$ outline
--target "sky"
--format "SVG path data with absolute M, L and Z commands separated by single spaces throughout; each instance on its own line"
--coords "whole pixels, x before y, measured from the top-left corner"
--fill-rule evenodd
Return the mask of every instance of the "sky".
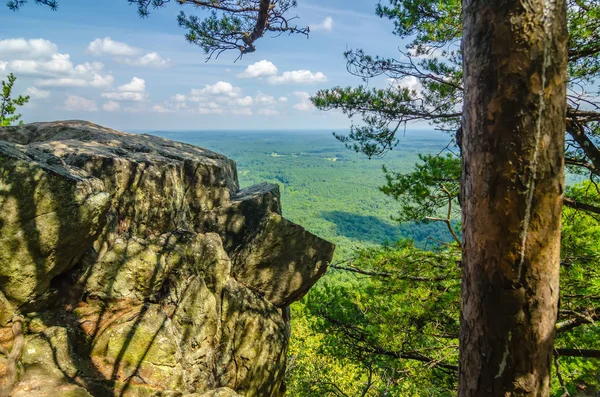
M 256 42 L 257 51 L 235 62 L 238 54 L 231 51 L 207 62 L 202 49 L 184 40 L 185 31 L 177 26 L 176 17 L 181 10 L 202 16 L 195 8 L 174 3 L 153 12 L 147 20 L 137 17 L 137 9 L 125 0 L 59 0 L 58 12 L 33 4 L 33 0 L 18 12 L 9 11 L 0 0 L 0 79 L 12 72 L 18 77 L 15 92 L 30 95 L 30 103 L 21 109 L 24 122 L 76 119 L 84 119 L 116 129 L 130 130 L 301 129 L 347 129 L 350 125 L 348 118 L 337 111 L 323 112 L 314 108 L 308 99 L 319 89 L 362 84 L 361 80 L 347 72 L 343 53 L 348 49 L 363 49 L 369 54 L 399 57 L 398 48 L 404 48 L 403 40 L 392 34 L 392 22 L 377 17 L 374 12 L 378 0 L 301 0 L 293 13 L 299 26 L 311 26 L 310 38 L 299 35 L 274 37 L 268 34 Z M 389 84 L 383 78 L 368 83 L 375 86 Z

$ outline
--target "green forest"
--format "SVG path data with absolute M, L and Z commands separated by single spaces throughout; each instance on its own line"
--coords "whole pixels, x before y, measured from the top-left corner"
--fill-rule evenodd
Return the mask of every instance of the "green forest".
M 226 155 L 237 162 L 240 187 L 247 187 L 264 181 L 280 185 L 283 215 L 314 233 L 335 243 L 337 247 L 334 262 L 349 258 L 355 249 L 391 243 L 401 239 L 412 239 L 418 247 L 437 247 L 440 241 L 447 242 L 450 237 L 445 226 L 432 223 L 427 224 L 411 222 L 399 223 L 394 221 L 401 209 L 394 199 L 382 193 L 379 188 L 385 184 L 384 165 L 398 172 L 410 172 L 422 153 L 439 154 L 450 140 L 447 134 L 434 131 L 408 131 L 400 146 L 385 156 L 369 160 L 359 154 L 349 151 L 327 131 L 218 131 L 176 132 L 154 131 L 150 133 L 175 140 L 194 144 Z
M 180 132 L 154 131 L 150 133 L 193 144 L 224 154 L 236 160 L 241 186 L 245 187 L 265 181 L 279 185 L 284 216 L 337 245 L 333 266 L 302 301 L 292 305 L 292 334 L 287 385 L 289 396 L 361 396 L 366 389 L 372 395 L 415 396 L 453 396 L 456 385 L 457 342 L 460 280 L 459 267 L 460 257 L 447 226 L 441 222 L 404 221 L 406 201 L 395 199 L 385 176 L 391 173 L 415 175 L 424 155 L 445 159 L 452 147 L 451 136 L 443 132 L 428 130 L 414 130 L 403 133 L 396 148 L 380 157 L 370 159 L 347 149 L 328 131 L 190 131 Z M 595 217 L 566 208 L 564 220 L 564 258 L 574 262 L 564 269 L 565 290 L 579 297 L 577 305 L 591 305 L 600 295 L 599 268 L 587 265 L 594 263 L 600 254 L 600 228 Z M 593 390 L 599 386 L 599 367 L 593 359 L 561 358 L 561 375 L 573 392 L 583 388 Z M 589 349 L 598 347 L 598 332 L 596 326 L 588 326 L 568 335 L 565 341 Z M 574 197 L 595 197 L 594 186 L 585 183 L 585 176 L 572 171 L 566 178 Z M 404 360 L 396 354 L 405 344 L 424 355 L 414 360 Z M 565 392 L 555 376 L 552 395 L 561 396 Z M 455 230 L 459 230 L 460 214 L 454 211 L 450 217 Z M 359 329 L 362 341 L 353 344 L 351 338 Z M 354 334 L 345 323 L 359 327 Z
M 9 168 L 2 170 L 7 207 L 19 193 L 12 164 L 45 162 L 42 171 L 24 180 L 29 201 L 61 196 L 41 193 L 34 186 L 47 175 L 65 177 L 74 186 L 124 152 L 134 158 L 142 176 L 114 166 L 108 179 L 122 199 L 102 221 L 94 218 L 100 207 L 82 213 L 93 227 L 107 220 L 106 240 L 68 259 L 62 270 L 77 271 L 79 276 L 43 267 L 61 253 L 65 228 L 60 221 L 55 245 L 42 246 L 36 220 L 59 210 L 32 214 L 34 227 L 6 210 L 0 228 L 16 225 L 7 246 L 16 252 L 21 246 L 41 257 L 30 266 L 36 278 L 24 298 L 0 303 L 15 312 L 0 322 L 0 345 L 8 386 L 18 385 L 23 335 L 31 339 L 48 331 L 21 318 L 19 310 L 35 319 L 37 307 L 50 307 L 68 281 L 84 282 L 124 241 L 154 258 L 155 244 L 175 249 L 194 266 L 168 267 L 157 253 L 151 272 L 138 270 L 148 261 L 129 262 L 129 245 L 108 284 L 113 286 L 123 263 L 133 267 L 130 284 L 143 280 L 143 292 L 130 292 L 126 281 L 124 302 L 108 293 L 84 292 L 60 308 L 56 327 L 75 321 L 81 307 L 102 303 L 93 333 L 82 321 L 78 342 L 91 360 L 103 315 L 127 301 L 137 308 L 123 345 L 100 353 L 116 358 L 109 379 L 96 362 L 86 368 L 95 371 L 89 378 L 109 383 L 110 395 L 125 395 L 130 385 L 153 390 L 163 385 L 146 386 L 142 364 L 162 354 L 149 354 L 156 341 L 182 340 L 167 356 L 167 373 L 180 364 L 174 357 L 187 356 L 192 363 L 186 392 L 212 390 L 201 397 L 245 394 L 251 397 L 456 397 L 598 397 L 600 388 L 600 0 L 381 0 L 368 4 L 335 0 L 317 4 L 302 0 L 126 0 L 142 19 L 154 19 L 166 31 L 163 10 L 179 9 L 175 19 L 187 42 L 203 55 L 215 80 L 195 86 L 160 75 L 155 86 L 136 76 L 123 85 L 114 85 L 114 72 L 126 67 L 168 69 L 171 59 L 104 37 L 90 42 L 85 53 L 115 62 L 111 71 L 98 61 L 75 65 L 49 41 L 1 40 L 0 70 L 7 73 L 2 85 L 0 123 L 16 133 L 0 145 Z M 189 145 L 163 144 L 161 151 L 122 142 L 123 136 L 96 126 L 50 125 L 59 142 L 77 128 L 79 149 L 53 142 L 41 150 L 29 147 L 47 139 L 36 124 L 20 127 L 22 112 L 43 110 L 27 103 L 57 94 L 33 86 L 17 97 L 15 70 L 40 87 L 103 89 L 91 99 L 62 90 L 65 111 L 128 123 L 131 114 L 146 122 L 129 139 L 154 139 L 145 133 L 206 148 L 234 159 L 241 188 L 268 182 L 279 185 L 283 216 L 337 247 L 325 274 L 301 267 L 332 250 L 321 240 L 322 251 L 304 247 L 296 227 L 273 213 L 272 191 L 232 196 L 232 164 L 216 155 L 203 156 L 204 163 L 190 170 Z M 139 326 L 152 309 L 163 321 L 128 376 L 117 373 Z M 165 210 L 186 228 L 153 233 L 149 219 Z M 173 50 L 181 75 L 193 80 L 200 66 Z M 180 283 L 185 281 L 208 293 L 194 306 Z M 25 0 L 9 0 L 5 6 L 17 16 L 35 8 Z M 67 375 L 55 350 L 49 355 L 71 385 L 79 386 L 79 369 Z M 0 274 L 0 292 L 20 287 L 18 276 Z M 36 10 L 59 11 L 65 1 L 35 0 Z M 88 164 L 83 160 L 88 144 L 103 147 Z M 113 135 L 113 141 L 88 142 L 99 130 Z M 100 183 L 73 198 L 86 203 Z M 344 58 L 333 68 L 329 55 L 335 48 Z M 149 91 L 161 85 L 162 101 L 155 101 Z M 171 180 L 184 180 L 185 189 L 169 189 Z M 175 269 L 163 286 L 159 270 Z M 267 59 L 294 60 L 283 69 Z M 310 51 L 300 39 L 317 37 Z M 295 11 L 305 11 L 315 22 L 305 22 Z M 168 119 L 178 127 L 150 126 Z M 235 64 L 262 53 L 243 68 Z M 195 238 L 205 244 L 180 248 Z M 166 96 L 165 84 L 181 87 Z M 261 129 L 250 116 L 263 116 Z M 258 221 L 244 211 L 255 209 Z M 17 269 L 15 258 L 4 261 Z

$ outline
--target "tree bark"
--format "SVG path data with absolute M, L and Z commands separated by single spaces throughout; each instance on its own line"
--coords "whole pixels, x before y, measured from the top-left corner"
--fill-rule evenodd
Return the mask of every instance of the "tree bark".
M 459 385 L 459 397 L 506 396 L 548 396 L 559 291 L 560 235 L 561 210 L 564 186 L 564 142 L 566 105 L 567 49 L 566 10 L 565 0 L 463 0 L 463 51 L 465 91 L 463 113 L 463 172 L 461 184 L 463 207 L 463 263 Z

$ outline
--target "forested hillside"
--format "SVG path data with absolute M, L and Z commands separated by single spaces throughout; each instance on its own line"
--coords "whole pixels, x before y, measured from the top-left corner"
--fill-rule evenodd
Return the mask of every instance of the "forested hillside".
M 440 241 L 448 241 L 451 237 L 443 225 L 408 222 L 400 224 L 394 221 L 401 209 L 395 200 L 383 194 L 379 188 L 385 184 L 384 165 L 396 172 L 410 172 L 418 160 L 419 154 L 438 153 L 447 145 L 450 139 L 447 134 L 434 131 L 408 131 L 402 139 L 402 144 L 382 158 L 367 159 L 348 150 L 327 131 L 220 131 L 174 132 L 158 131 L 153 133 L 175 140 L 192 143 L 224 154 L 237 161 L 241 187 L 266 181 L 279 184 L 281 190 L 284 215 L 314 233 L 337 244 L 336 261 L 346 259 L 353 254 L 354 249 L 378 245 L 403 239 L 413 239 L 419 247 L 438 246 Z
M 393 199 L 394 189 L 379 189 L 387 183 L 382 165 L 390 171 L 411 176 L 410 182 L 417 189 L 423 184 L 423 174 L 413 173 L 428 153 L 435 159 L 444 158 L 451 138 L 445 133 L 424 130 L 408 132 L 400 137 L 399 145 L 383 157 L 367 158 L 348 150 L 326 131 L 226 131 L 152 132 L 168 138 L 192 143 L 226 154 L 237 161 L 241 184 L 245 186 L 265 181 L 280 185 L 285 216 L 338 245 L 332 268 L 304 299 L 292 306 L 292 337 L 289 357 L 288 394 L 295 397 L 320 396 L 361 396 L 366 389 L 369 395 L 416 396 L 454 396 L 456 385 L 457 347 L 460 280 L 460 251 L 448 244 L 454 240 L 443 222 L 417 223 L 398 220 L 409 217 L 402 213 L 407 203 Z M 600 291 L 595 263 L 600 247 L 600 227 L 594 217 L 566 208 L 564 220 L 563 256 L 569 265 L 563 268 L 563 288 L 576 299 L 569 303 L 573 312 L 594 303 Z M 561 359 L 561 376 L 571 390 L 594 390 L 598 382 L 596 361 L 565 357 Z M 596 347 L 596 327 L 584 327 L 573 333 L 559 335 L 558 344 Z M 570 195 L 587 200 L 594 196 L 595 187 L 584 182 L 586 176 L 572 172 L 567 175 Z M 552 395 L 561 396 L 564 391 L 555 375 Z M 456 229 L 458 217 L 454 211 L 451 216 Z M 568 322 L 563 325 L 567 331 L 571 328 Z
M 146 172 L 144 160 L 124 191 L 133 198 L 117 202 L 107 217 L 109 243 L 95 241 L 83 266 L 104 260 L 106 250 L 151 226 L 132 211 L 134 231 L 125 215 L 133 202 L 148 200 L 142 208 L 150 214 L 173 207 L 172 215 L 182 221 L 202 220 L 195 225 L 174 225 L 167 231 L 183 241 L 198 232 L 221 233 L 222 250 L 184 250 L 239 282 L 255 297 L 268 300 L 281 340 L 277 367 L 266 371 L 274 380 L 246 390 L 238 381 L 237 370 L 249 373 L 274 363 L 253 366 L 249 357 L 260 357 L 261 344 L 233 343 L 231 359 L 237 375 L 220 376 L 221 357 L 197 353 L 215 367 L 205 372 L 212 380 L 185 387 L 190 392 L 226 385 L 248 397 L 428 397 L 600 397 L 600 0 L 383 0 L 375 2 L 282 0 L 105 0 L 110 14 L 96 6 L 83 7 L 105 33 L 125 24 L 136 46 L 99 34 L 77 43 L 71 30 L 63 41 L 98 59 L 76 64 L 50 40 L 19 38 L 0 40 L 0 72 L 6 71 L 8 83 L 2 82 L 0 126 L 20 123 L 22 106 L 45 119 L 66 112 L 104 120 L 214 150 L 235 160 L 219 171 L 211 164 L 192 168 L 173 154 L 158 172 Z M 8 255 L 5 260 L 16 274 L 0 276 L 0 306 L 23 308 L 25 315 L 53 302 L 47 291 L 71 290 L 52 277 L 44 280 L 45 262 L 56 259 L 56 249 L 41 249 L 40 237 L 60 240 L 65 231 L 40 233 L 37 221 L 57 211 L 8 210 L 2 216 L 18 215 L 21 228 L 10 233 L 6 252 L 23 248 L 42 258 L 21 269 L 20 256 Z M 15 163 L 44 161 L 45 176 L 73 163 L 87 172 L 96 166 L 83 165 L 76 147 L 72 156 L 57 143 L 35 155 L 25 149 L 38 138 L 23 138 L 3 156 Z M 16 384 L 22 337 L 29 327 L 16 310 L 0 332 L 0 352 L 8 361 L 8 390 Z M 42 20 L 38 10 L 58 11 L 60 0 L 5 0 L 9 10 L 21 12 L 39 6 L 31 19 L 16 17 L 8 29 L 16 31 Z M 171 293 L 160 309 L 170 318 L 186 295 L 166 286 L 136 301 L 141 314 Z M 231 332 L 264 336 L 253 321 L 240 320 L 235 326 L 214 326 L 214 334 L 191 343 L 224 347 L 221 337 Z M 21 184 L 36 185 L 41 177 L 16 178 L 11 166 L 1 176 L 10 182 L 8 198 L 27 192 L 25 203 L 48 196 Z M 186 40 L 202 53 L 204 64 L 174 45 L 172 27 L 162 18 L 179 8 L 176 21 Z M 118 354 L 109 382 L 113 391 L 117 379 L 145 383 L 141 357 L 134 372 L 116 374 L 135 329 Z M 118 3 L 132 5 L 143 20 L 151 15 L 162 35 L 119 18 Z M 2 303 L 4 285 L 21 286 L 22 270 L 46 281 Z M 178 162 L 177 177 L 160 177 L 161 193 L 145 197 L 137 183 L 169 173 L 171 160 Z M 183 175 L 185 181 L 214 183 L 205 193 L 189 188 L 172 192 L 167 184 Z M 215 319 L 227 305 L 217 276 L 206 280 L 215 297 Z M 150 152 L 142 145 L 124 145 L 137 158 Z M 81 21 L 69 10 L 64 17 L 79 34 Z M 64 311 L 96 298 L 83 292 Z M 22 75 L 30 85 L 23 97 L 15 79 Z M 189 280 L 209 274 L 194 265 Z M 279 185 L 265 184 L 238 191 L 236 174 L 243 188 L 265 181 Z M 40 127 L 35 123 L 24 126 L 23 137 Z M 13 218 L 0 222 L 0 228 L 20 224 Z M 174 203 L 191 195 L 193 207 Z M 66 270 L 82 256 L 62 260 Z M 255 267 L 254 278 L 247 284 L 247 267 Z M 107 149 L 107 157 L 121 156 L 122 150 Z M 302 269 L 283 281 L 276 275 Z M 62 25 L 48 25 L 46 33 L 62 29 Z M 207 327 L 204 315 L 190 316 Z M 311 233 L 338 245 L 334 256 L 331 245 Z M 162 261 L 151 263 L 157 276 Z M 291 229 L 307 239 L 293 237 Z

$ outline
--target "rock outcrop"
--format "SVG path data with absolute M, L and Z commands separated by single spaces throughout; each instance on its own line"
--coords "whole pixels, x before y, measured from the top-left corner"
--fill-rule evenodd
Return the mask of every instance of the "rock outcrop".
M 78 120 L 0 128 L 0 395 L 25 396 L 224 396 L 269 397 L 282 395 L 289 330 L 289 304 L 301 298 L 324 273 L 333 254 L 333 246 L 282 217 L 278 186 L 265 184 L 239 190 L 235 162 L 208 150 L 152 136 L 127 134 Z

